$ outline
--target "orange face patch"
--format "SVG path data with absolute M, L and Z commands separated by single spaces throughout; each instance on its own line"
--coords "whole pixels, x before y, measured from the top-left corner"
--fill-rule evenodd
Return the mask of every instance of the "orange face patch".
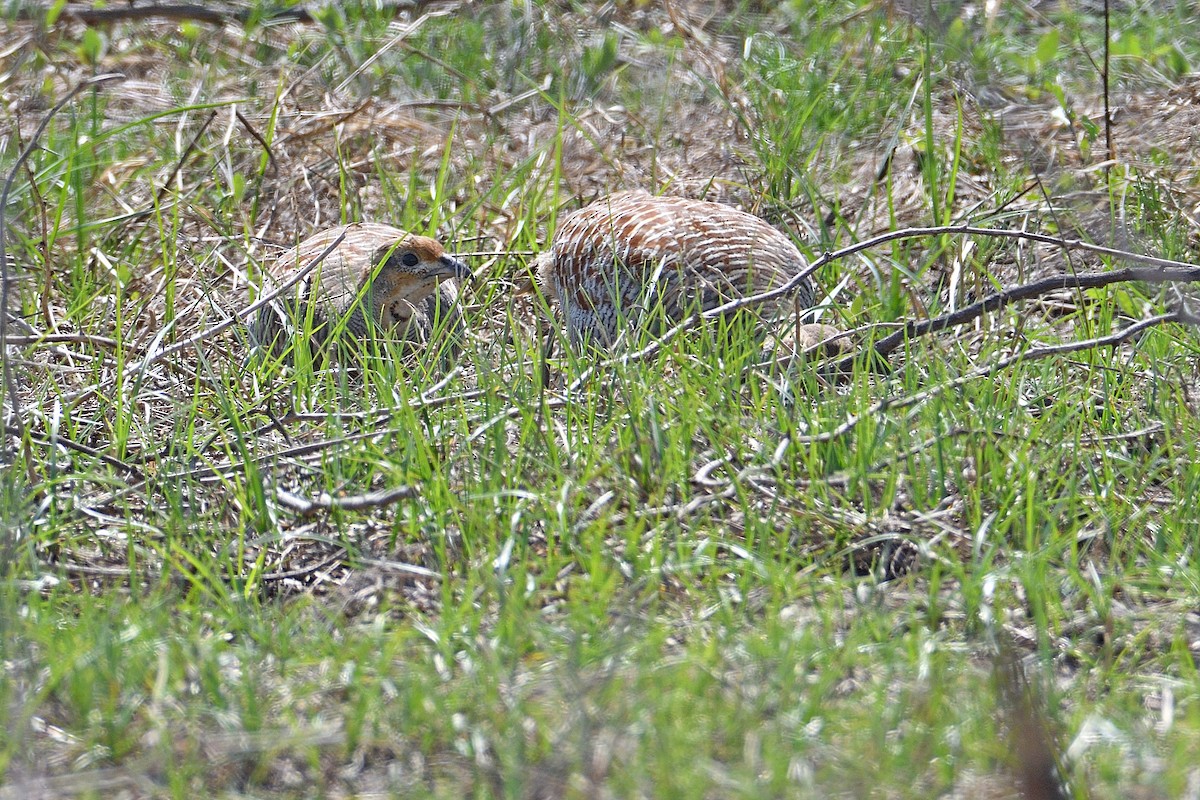
M 386 245 L 377 250 L 374 257 L 374 264 L 380 264 L 391 261 L 396 264 L 404 252 L 411 252 L 416 255 L 421 262 L 437 261 L 444 253 L 444 247 L 437 241 L 427 237 L 410 235 L 395 243 Z
M 439 242 L 431 238 L 422 236 L 412 236 L 400 245 L 414 252 L 422 261 L 437 261 L 444 253 L 444 248 Z

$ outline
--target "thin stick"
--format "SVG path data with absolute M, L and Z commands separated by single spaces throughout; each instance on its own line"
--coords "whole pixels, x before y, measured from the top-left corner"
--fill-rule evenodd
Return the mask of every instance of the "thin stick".
M 1106 150 L 1109 162 L 1115 161 L 1116 155 L 1112 139 L 1112 120 L 1110 108 L 1110 18 L 1110 0 L 1104 0 L 1104 33 L 1102 79 Z
M 93 77 L 80 82 L 57 103 L 45 115 L 7 176 L 0 197 L 0 354 L 6 353 L 11 282 L 8 269 L 9 265 L 7 247 L 8 230 L 7 211 L 9 204 L 9 196 L 16 176 L 32 153 L 54 116 L 84 89 L 112 81 L 126 79 L 123 74 L 111 73 Z M 9 359 L 3 358 L 3 373 L 5 396 L 13 415 L 13 426 L 18 436 L 23 436 L 25 428 L 14 378 Z
M 956 326 L 1020 300 L 1036 297 L 1053 290 L 1098 288 L 1116 283 L 1135 281 L 1151 283 L 1200 281 L 1200 266 L 1188 269 L 1128 268 L 1114 271 L 1058 275 L 996 292 L 973 304 L 951 313 L 923 321 L 910 321 L 900 330 L 893 332 L 876 343 L 875 352 L 882 356 L 888 355 L 910 339 Z
M 44 447 L 51 448 L 59 446 L 97 459 L 120 471 L 124 472 L 126 476 L 140 481 L 145 479 L 145 475 L 135 467 L 121 460 L 103 453 L 99 450 L 59 435 L 44 437 L 36 433 L 31 432 L 28 437 L 34 442 Z M 13 435 L 19 435 L 14 425 L 13 426 L 8 428 L 8 432 Z
M 358 511 L 387 506 L 403 500 L 419 496 L 419 492 L 414 486 L 402 485 L 393 489 L 337 498 L 325 492 L 314 498 L 304 497 L 279 488 L 275 492 L 280 503 L 302 516 L 311 516 L 321 511 L 340 510 Z
M 278 165 L 273 152 L 269 144 L 265 139 L 255 128 L 249 120 L 235 106 L 234 110 L 236 119 L 242 124 L 244 128 L 262 147 L 268 158 L 269 165 L 273 174 L 278 174 Z
M 992 376 L 1019 363 L 1105 346 L 1114 347 L 1150 328 L 1168 322 L 1182 322 L 1178 312 L 1171 312 L 1139 321 L 1110 335 L 1058 345 L 1033 347 L 925 390 L 900 398 L 884 398 L 874 403 L 862 413 L 849 416 L 836 428 L 819 434 L 796 436 L 793 441 L 807 444 L 832 441 L 849 432 L 865 417 L 874 415 L 886 410 L 901 408 L 917 405 L 971 381 Z
M 140 211 L 136 211 L 121 218 L 121 225 L 113 232 L 108 235 L 110 238 L 134 222 L 139 221 L 153 214 L 156 208 L 159 208 L 179 173 L 197 146 L 200 139 L 217 116 L 217 110 L 213 109 L 185 147 L 183 152 L 171 171 L 160 187 L 152 204 Z
M 197 344 L 236 324 L 243 319 L 247 319 L 260 309 L 270 303 L 281 294 L 297 284 L 322 262 L 345 238 L 344 231 L 309 264 L 254 303 L 213 327 L 204 330 L 185 340 L 146 356 L 141 362 L 131 368 L 131 371 L 141 371 L 160 360 Z

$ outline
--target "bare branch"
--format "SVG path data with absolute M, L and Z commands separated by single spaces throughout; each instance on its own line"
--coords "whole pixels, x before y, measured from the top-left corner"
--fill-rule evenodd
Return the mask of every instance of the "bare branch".
M 338 510 L 358 511 L 391 505 L 399 501 L 419 496 L 419 492 L 415 487 L 403 485 L 393 489 L 337 498 L 325 492 L 315 498 L 308 498 L 280 489 L 276 489 L 276 496 L 281 504 L 303 516 L 313 515 L 321 511 Z
M 196 148 L 200 140 L 217 116 L 217 110 L 213 109 L 192 137 L 171 171 L 160 187 L 155 197 L 155 201 L 144 209 L 131 213 L 120 218 L 120 224 L 115 231 L 108 234 L 111 238 L 133 223 L 144 219 L 152 215 L 162 202 L 179 173 Z
M 890 334 L 877 342 L 874 349 L 877 354 L 885 357 L 910 339 L 959 325 L 1018 301 L 1035 297 L 1056 290 L 1097 288 L 1123 282 L 1138 281 L 1153 283 L 1200 281 L 1200 266 L 1183 269 L 1171 268 L 1128 268 L 1105 272 L 1056 275 L 1027 284 L 1001 290 L 957 311 L 924 321 L 910 321 L 902 329 Z
M 95 458 L 124 473 L 126 477 L 130 477 L 137 480 L 144 480 L 144 474 L 135 467 L 121 460 L 106 454 L 96 449 L 57 434 L 47 437 L 30 432 L 29 436 L 32 441 L 42 446 L 52 448 L 58 446 Z M 19 435 L 14 425 L 6 429 L 10 435 Z

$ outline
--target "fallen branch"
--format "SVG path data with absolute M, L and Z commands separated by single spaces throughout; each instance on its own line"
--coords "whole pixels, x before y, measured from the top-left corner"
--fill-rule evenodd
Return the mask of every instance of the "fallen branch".
M 1098 288 L 1122 282 L 1139 281 L 1147 283 L 1200 282 L 1200 265 L 1186 268 L 1128 268 L 1104 272 L 1056 275 L 1027 284 L 1001 290 L 957 311 L 923 321 L 911 321 L 902 328 L 878 341 L 873 348 L 878 355 L 886 356 L 910 339 L 959 325 L 1018 301 L 1033 298 L 1054 290 Z
M 121 471 L 125 477 L 140 481 L 145 479 L 145 474 L 132 465 L 89 446 L 74 441 L 59 434 L 48 436 L 43 436 L 33 432 L 28 432 L 30 441 L 47 448 L 59 447 L 86 455 L 101 461 L 117 470 Z M 16 426 L 6 426 L 6 432 L 13 436 L 22 436 Z
M 304 577 L 327 568 L 342 560 L 346 556 L 347 552 L 345 548 L 338 548 L 333 554 L 324 559 L 302 567 L 290 570 L 264 574 L 261 579 L 264 583 L 276 581 L 293 580 Z
M 442 575 L 436 571 L 416 565 L 379 559 L 360 557 L 354 559 L 353 563 L 364 565 L 387 571 L 413 575 L 433 579 L 441 579 Z
M 290 423 L 301 422 L 320 423 L 335 419 L 342 423 L 351 420 L 365 421 L 374 424 L 390 419 L 394 409 L 384 407 L 362 412 L 348 412 L 344 411 L 315 413 L 291 411 L 278 418 L 265 409 L 270 421 L 250 431 L 247 435 L 252 439 L 257 439 L 272 431 L 278 431 L 284 438 L 288 445 L 293 446 L 285 426 Z M 480 392 L 466 392 L 444 395 L 437 394 L 462 372 L 462 365 L 456 365 L 436 383 L 421 393 L 420 397 L 409 405 L 414 409 L 428 409 L 437 408 L 455 399 L 463 400 L 484 395 Z M 217 431 L 196 451 L 200 453 L 206 453 L 223 432 Z
M 20 335 L 9 335 L 6 339 L 6 343 L 11 346 L 24 346 L 64 344 L 83 344 L 115 350 L 120 347 L 120 343 L 113 338 L 81 333 L 32 333 Z
M 280 488 L 276 489 L 276 497 L 281 504 L 302 516 L 310 516 L 322 511 L 341 510 L 358 511 L 382 507 L 393 504 L 399 501 L 419 496 L 419 490 L 413 486 L 403 485 L 393 489 L 341 497 L 335 497 L 327 493 L 323 493 L 315 498 L 303 497 Z
M 107 233 L 107 238 L 111 239 L 121 233 L 132 224 L 148 218 L 160 208 L 168 192 L 185 164 L 197 147 L 201 138 L 216 118 L 218 111 L 214 107 L 192 137 L 167 177 L 162 183 L 153 202 L 145 208 L 123 216 L 116 227 Z
M 1030 348 L 923 391 L 894 400 L 884 399 L 871 407 L 879 410 L 902 408 L 918 404 L 974 380 L 989 377 L 1020 363 L 1101 347 L 1114 347 L 1153 327 L 1168 322 L 1179 322 L 1179 313 L 1170 312 L 1136 322 L 1114 333 L 1101 337 L 1055 345 L 1048 345 Z

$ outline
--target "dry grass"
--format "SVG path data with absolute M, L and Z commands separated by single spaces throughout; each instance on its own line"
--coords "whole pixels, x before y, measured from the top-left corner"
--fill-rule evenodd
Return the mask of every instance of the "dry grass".
M 586 365 L 563 358 L 556 390 L 544 393 L 533 378 L 543 307 L 514 291 L 559 214 L 611 191 L 640 188 L 736 203 L 787 231 L 813 256 L 900 226 L 971 223 L 1073 237 L 1179 260 L 1194 252 L 1200 197 L 1194 136 L 1199 79 L 1128 75 L 1114 93 L 1116 163 L 1104 165 L 1100 90 L 1075 74 L 1066 106 L 1038 80 L 921 68 L 926 33 L 949 49 L 956 27 L 869 5 L 822 17 L 805 4 L 676 3 L 422 4 L 391 17 L 363 12 L 338 23 L 204 26 L 148 21 L 106 26 L 93 59 L 84 25 L 11 21 L 2 32 L 0 151 L 15 154 L 56 99 L 94 73 L 126 76 L 63 111 L 24 174 L 9 245 L 21 308 L 6 357 L 17 372 L 28 440 L 13 462 L 25 479 L 11 552 L 17 605 L 60 604 L 88 624 L 132 613 L 127 631 L 194 624 L 157 667 L 115 657 L 108 685 L 139 700 L 103 714 L 25 632 L 13 635 L 10 716 L 30 738 L 6 751 L 8 793 L 164 795 L 206 790 L 268 795 L 615 796 L 789 796 L 801 792 L 886 796 L 1013 796 L 1014 755 L 998 745 L 986 697 L 995 635 L 1016 642 L 1030 672 L 1056 675 L 1066 709 L 1044 724 L 1082 728 L 1072 711 L 1110 714 L 1133 737 L 1145 720 L 1097 704 L 1092 669 L 1123 698 L 1148 699 L 1143 682 L 1171 681 L 1180 704 L 1196 699 L 1178 655 L 1195 654 L 1189 494 L 1198 485 L 1184 445 L 1195 431 L 1197 339 L 1184 328 L 1151 331 L 1118 346 L 989 375 L 986 366 L 1035 346 L 1098 337 L 1186 301 L 1184 289 L 1059 292 L 914 344 L 886 377 L 861 369 L 840 385 L 812 368 L 768 369 L 745 352 L 720 365 L 688 336 L 658 355 L 574 381 Z M 229 321 L 254 299 L 262 265 L 316 229 L 356 219 L 386 221 L 439 237 L 485 276 L 466 296 L 471 342 L 450 373 L 392 353 L 357 368 L 311 372 L 250 363 L 240 324 L 165 356 L 163 350 Z M 863 252 L 822 269 L 828 320 L 870 342 L 895 323 L 965 306 L 1003 285 L 1111 266 L 1111 259 L 1043 244 L 933 236 Z M 1136 747 L 1114 769 L 1080 754 L 1076 775 L 1122 792 L 1146 778 L 1174 788 L 1197 739 L 1189 721 L 1157 770 Z M 1010 43 L 1043 33 L 1042 11 L 1027 11 Z M 209 686 L 245 687 L 246 709 Z M 694 780 L 678 773 L 683 753 L 698 753 Z M 873 786 L 862 762 L 902 785 Z M 981 48 L 1000 32 L 968 26 Z M 404 500 L 374 502 L 401 486 Z

